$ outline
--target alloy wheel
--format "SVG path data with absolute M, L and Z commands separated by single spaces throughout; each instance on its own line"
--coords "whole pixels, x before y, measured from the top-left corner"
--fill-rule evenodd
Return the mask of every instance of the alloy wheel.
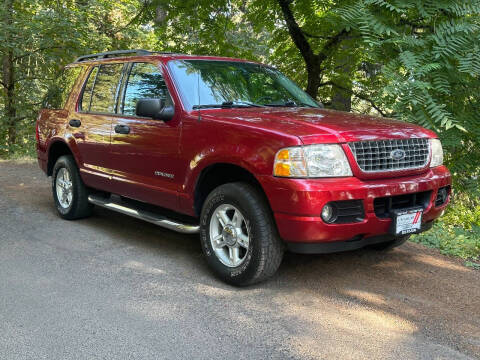
M 56 179 L 56 193 L 58 201 L 61 207 L 65 209 L 69 208 L 72 202 L 73 196 L 73 185 L 70 173 L 67 168 L 63 167 L 57 172 Z
M 211 245 L 217 257 L 225 266 L 232 267 L 237 267 L 245 261 L 250 244 L 250 233 L 248 224 L 242 213 L 235 206 L 228 204 L 222 204 L 214 211 L 211 217 L 209 230 L 210 232 L 210 239 Z

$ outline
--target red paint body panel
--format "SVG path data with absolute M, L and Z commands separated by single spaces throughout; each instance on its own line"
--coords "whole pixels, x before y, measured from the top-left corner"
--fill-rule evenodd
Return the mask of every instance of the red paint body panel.
M 355 141 L 414 138 L 437 138 L 433 132 L 412 124 L 386 119 L 322 109 L 304 108 L 248 108 L 214 109 L 188 112 L 184 109 L 180 95 L 166 65 L 170 60 L 187 59 L 201 59 L 243 61 L 239 59 L 181 55 L 155 55 L 109 59 L 81 63 L 85 68 L 77 81 L 64 110 L 42 110 L 37 120 L 38 132 L 37 148 L 39 165 L 46 173 L 50 148 L 59 141 L 67 144 L 76 159 L 83 180 L 89 186 L 171 209 L 194 217 L 194 194 L 201 171 L 212 165 L 222 163 L 237 165 L 250 172 L 260 183 L 270 203 L 281 236 L 285 241 L 300 242 L 325 242 L 351 239 L 357 235 L 372 236 L 387 233 L 392 220 L 376 218 L 373 209 L 373 198 L 431 190 L 433 202 L 438 188 L 451 184 L 451 175 L 444 166 L 389 173 L 366 174 L 359 169 L 347 143 Z M 89 114 L 78 112 L 78 100 L 83 84 L 91 66 L 108 62 L 148 62 L 156 64 L 161 70 L 175 106 L 175 117 L 168 123 L 130 116 Z M 280 148 L 323 143 L 342 144 L 352 169 L 354 177 L 323 179 L 285 179 L 272 176 L 274 156 Z M 324 204 L 331 200 L 363 200 L 366 218 L 362 223 L 331 225 L 324 224 L 319 215 Z M 425 212 L 423 222 L 435 220 L 447 204 L 439 208 L 430 205 Z M 126 135 L 117 134 L 111 130 L 118 124 L 129 124 L 132 133 Z M 82 124 L 81 128 L 71 128 L 67 123 L 72 119 L 80 119 Z M 155 170 L 171 174 L 173 178 L 155 176 Z
M 316 179 L 306 180 L 286 179 L 276 178 L 272 176 L 263 176 L 259 177 L 260 182 L 268 197 L 275 216 L 281 237 L 287 241 L 300 242 L 309 242 L 347 240 L 359 235 L 368 237 L 387 233 L 391 223 L 391 219 L 383 219 L 377 218 L 374 212 L 373 202 L 375 198 L 427 191 L 432 190 L 430 204 L 425 211 L 423 218 L 424 223 L 433 220 L 438 217 L 446 205 L 436 208 L 432 205 L 439 188 L 451 184 L 451 175 L 443 165 L 432 169 L 422 175 L 418 175 L 380 180 L 363 180 L 355 178 Z M 321 209 L 326 203 L 339 200 L 363 200 L 366 218 L 362 223 L 342 224 L 325 224 L 320 217 Z

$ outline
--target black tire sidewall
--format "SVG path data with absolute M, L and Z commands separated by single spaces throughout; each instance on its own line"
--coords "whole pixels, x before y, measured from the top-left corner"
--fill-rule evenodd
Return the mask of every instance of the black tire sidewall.
M 254 210 L 251 206 L 258 206 L 258 204 L 253 204 L 245 197 L 240 195 L 234 184 L 227 184 L 215 189 L 206 199 L 200 220 L 200 236 L 202 249 L 208 263 L 213 269 L 216 275 L 222 280 L 228 283 L 236 285 L 243 285 L 247 284 L 256 277 L 261 259 L 261 255 L 262 248 L 258 242 L 261 241 L 258 229 L 259 221 L 265 221 L 265 219 L 257 219 L 254 215 Z M 243 215 L 249 229 L 249 235 L 250 239 L 249 246 L 244 262 L 237 267 L 228 267 L 221 262 L 216 255 L 211 245 L 209 227 L 210 229 L 210 220 L 217 208 L 223 204 L 229 204 L 235 206 Z

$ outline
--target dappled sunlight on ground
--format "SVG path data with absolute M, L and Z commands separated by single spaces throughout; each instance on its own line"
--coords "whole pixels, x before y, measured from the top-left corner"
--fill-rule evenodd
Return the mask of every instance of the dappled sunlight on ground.
M 374 304 L 378 306 L 378 305 L 382 305 L 383 306 L 387 304 L 387 301 L 385 297 L 379 294 L 374 293 L 356 289 L 346 289 L 343 293 L 348 296 L 355 298 L 363 302 L 366 302 Z
M 415 260 L 423 263 L 427 265 L 431 265 L 437 267 L 463 272 L 467 272 L 470 270 L 461 264 L 451 262 L 447 262 L 442 258 L 437 258 L 439 257 L 423 254 L 415 256 Z

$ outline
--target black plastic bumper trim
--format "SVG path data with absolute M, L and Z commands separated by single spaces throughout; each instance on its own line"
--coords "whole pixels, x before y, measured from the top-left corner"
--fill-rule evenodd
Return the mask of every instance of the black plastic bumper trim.
M 308 243 L 286 242 L 287 249 L 291 252 L 302 254 L 325 254 L 356 250 L 368 246 L 393 240 L 397 237 L 391 234 L 386 234 L 378 236 L 363 238 L 361 234 L 352 239 L 345 241 L 322 242 L 316 243 Z M 422 225 L 421 229 L 417 233 L 423 232 L 429 230 L 433 225 L 433 220 Z

